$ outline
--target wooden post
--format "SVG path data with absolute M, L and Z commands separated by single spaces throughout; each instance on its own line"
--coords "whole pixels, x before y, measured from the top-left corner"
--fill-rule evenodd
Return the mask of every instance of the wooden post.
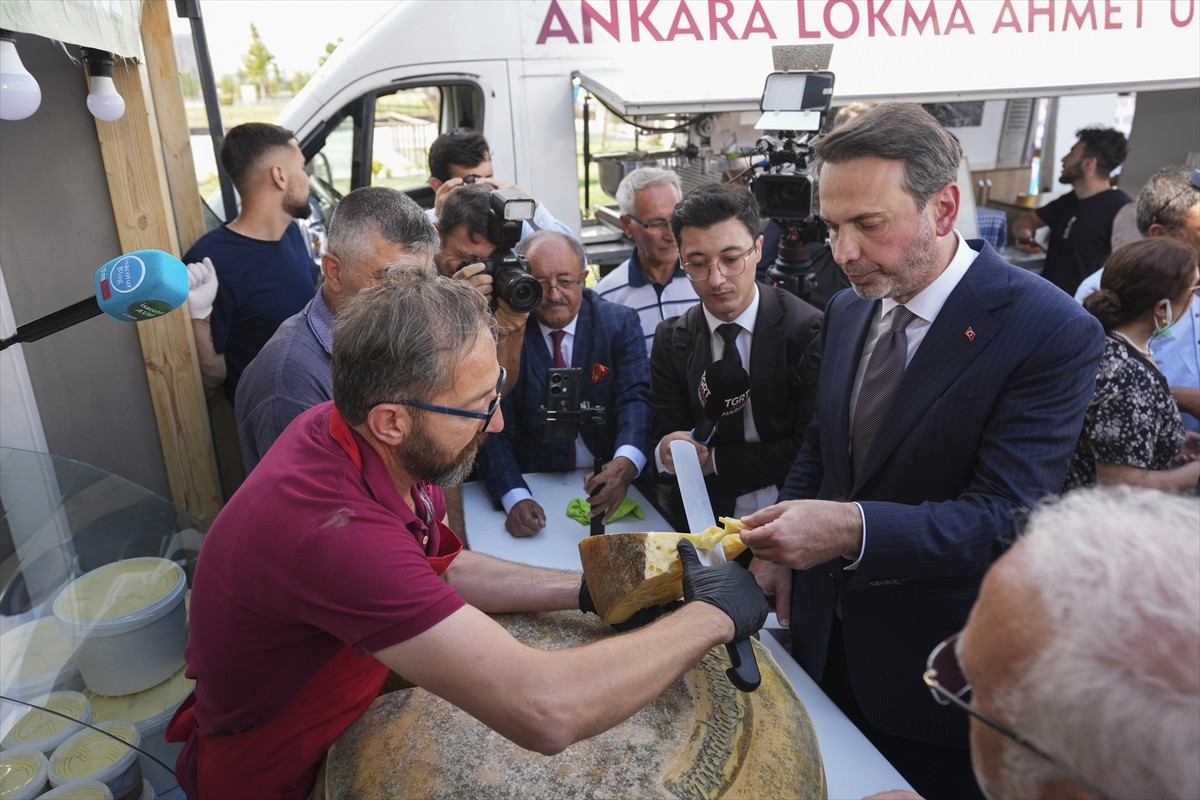
M 205 522 L 211 522 L 221 505 L 208 419 L 190 320 L 185 306 L 167 315 L 137 324 L 172 500 Z M 147 72 L 132 60 L 118 59 L 113 68 L 113 82 L 127 105 L 124 115 L 118 121 L 96 123 L 121 250 L 158 249 L 178 255 L 180 248 L 153 98 L 149 90 Z M 154 59 L 156 69 L 176 74 L 169 24 L 163 0 L 153 0 L 142 5 L 152 26 L 142 33 L 148 59 Z M 179 189 L 179 197 L 196 194 L 194 177 L 190 193 Z M 182 119 L 182 102 L 169 114 Z M 164 46 L 169 57 L 169 66 L 160 65 Z
M 190 135 L 181 88 L 170 23 L 169 0 L 143 0 L 141 33 L 146 61 L 145 67 L 153 100 L 153 107 L 162 144 L 162 152 L 179 245 L 184 252 L 206 232 L 190 140 Z

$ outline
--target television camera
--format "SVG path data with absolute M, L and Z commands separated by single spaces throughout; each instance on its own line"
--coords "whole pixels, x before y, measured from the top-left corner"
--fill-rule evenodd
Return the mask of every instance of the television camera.
M 812 152 L 811 141 L 822 126 L 832 103 L 834 76 L 831 72 L 785 71 L 767 75 L 760 105 L 762 115 L 754 127 L 774 134 L 765 134 L 756 141 L 755 153 L 764 157 L 755 167 L 760 170 L 751 177 L 751 186 L 762 215 L 774 221 L 782 229 L 776 261 L 766 271 L 773 283 L 806 300 L 813 296 L 813 275 L 818 259 L 828 255 L 825 245 L 826 231 L 813 209 L 814 185 L 809 169 Z

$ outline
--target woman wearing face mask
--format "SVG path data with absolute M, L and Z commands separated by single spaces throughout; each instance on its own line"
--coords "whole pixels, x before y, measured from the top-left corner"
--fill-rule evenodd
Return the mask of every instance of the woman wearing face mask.
M 1171 327 L 1188 309 L 1200 279 L 1197 252 L 1182 242 L 1166 238 L 1151 238 L 1130 243 L 1116 250 L 1106 262 L 1100 289 L 1083 299 L 1084 308 L 1100 320 L 1107 334 L 1106 349 L 1099 368 L 1095 393 L 1087 408 L 1082 431 L 1064 486 L 1064 491 L 1093 484 L 1129 484 L 1171 491 L 1195 491 L 1200 477 L 1200 434 L 1185 433 L 1177 406 L 1166 381 L 1151 357 L 1155 339 L 1171 336 Z

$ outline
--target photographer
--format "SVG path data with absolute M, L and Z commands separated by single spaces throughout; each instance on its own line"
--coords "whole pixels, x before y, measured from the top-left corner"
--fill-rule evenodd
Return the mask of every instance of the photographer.
M 491 207 L 493 188 L 489 183 L 463 186 L 448 197 L 442 216 L 436 225 L 442 245 L 434 260 L 439 270 L 445 276 L 467 281 L 484 295 L 491 303 L 499 334 L 497 352 L 499 360 L 511 376 L 507 390 L 511 391 L 520 372 L 521 351 L 530 304 L 516 310 L 511 303 L 512 298 L 495 293 L 495 272 L 490 260 L 508 250 L 493 230 L 493 212 Z M 528 300 L 527 293 L 522 293 L 521 300 Z
M 593 516 L 603 513 L 606 522 L 619 507 L 629 487 L 645 466 L 651 415 L 648 363 L 637 314 L 630 308 L 605 301 L 583 285 L 585 258 L 583 248 L 575 239 L 553 231 L 542 231 L 527 239 L 520 247 L 543 291 L 541 303 L 534 312 L 537 323 L 524 338 L 520 381 L 502 403 L 505 429 L 491 436 L 481 449 L 477 467 L 487 489 L 507 512 L 506 528 L 515 536 L 533 536 L 546 525 L 546 512 L 531 494 L 521 473 L 570 470 L 590 464 L 595 455 L 607 460 L 597 473 L 586 475 L 583 484 Z M 579 399 L 608 411 L 610 424 L 579 427 L 579 435 L 568 441 L 552 441 L 538 411 L 545 392 L 548 368 L 582 368 Z M 562 514 L 566 509 L 558 508 L 549 513 Z
M 428 157 L 431 176 L 428 183 L 435 192 L 434 208 L 428 213 L 436 224 L 444 210 L 446 200 L 460 187 L 477 181 L 499 189 L 519 189 L 517 185 L 495 180 L 490 147 L 481 132 L 467 128 L 458 128 L 441 135 L 431 145 Z M 524 240 L 536 230 L 556 230 L 568 235 L 574 235 L 570 227 L 557 220 L 539 202 L 531 219 L 522 223 L 519 240 Z

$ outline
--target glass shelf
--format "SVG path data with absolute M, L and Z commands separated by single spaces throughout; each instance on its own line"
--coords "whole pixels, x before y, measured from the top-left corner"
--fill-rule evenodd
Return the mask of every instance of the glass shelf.
M 0 446 L 0 633 L 50 613 L 49 604 L 65 585 L 81 575 L 109 563 L 137 556 L 152 556 L 170 559 L 183 567 L 190 583 L 205 526 L 187 511 L 147 489 L 101 469 L 71 459 Z
M 143 487 L 86 463 L 41 453 L 0 446 L 0 693 L 12 699 L 0 699 L 0 740 L 9 735 L 31 711 L 22 701 L 57 704 L 69 702 L 60 695 L 50 702 L 49 691 L 83 692 L 93 711 L 104 707 L 140 709 L 123 713 L 136 717 L 151 703 L 161 704 L 137 718 L 118 717 L 135 723 L 142 734 L 142 746 L 170 767 L 180 745 L 165 745 L 160 729 L 191 686 L 178 668 L 186 635 L 186 593 L 182 608 L 177 598 L 190 586 L 206 526 L 186 510 Z M 70 583 L 107 565 L 145 557 L 168 560 L 182 569 L 187 587 L 180 587 L 179 570 L 161 562 L 131 562 L 104 572 L 135 570 L 147 563 L 172 576 L 173 598 L 158 604 L 175 610 L 161 612 L 176 621 L 145 626 L 148 632 L 136 647 L 108 644 L 111 655 L 96 657 L 109 633 L 71 631 L 54 613 L 54 601 Z M 141 756 L 142 772 L 162 797 L 179 797 L 171 771 Z M 108 681 L 125 682 L 155 658 L 167 666 L 159 671 L 171 675 L 163 681 L 158 672 L 146 671 L 137 685 L 96 692 L 103 670 L 109 673 Z M 121 577 L 107 592 L 106 599 L 137 597 Z M 40 718 L 17 731 L 46 729 Z M 135 629 L 149 612 L 134 609 Z M 96 630 L 113 623 L 102 616 Z M 90 681 L 82 665 L 86 661 L 93 672 Z M 168 651 L 162 656 L 150 653 L 156 649 Z

